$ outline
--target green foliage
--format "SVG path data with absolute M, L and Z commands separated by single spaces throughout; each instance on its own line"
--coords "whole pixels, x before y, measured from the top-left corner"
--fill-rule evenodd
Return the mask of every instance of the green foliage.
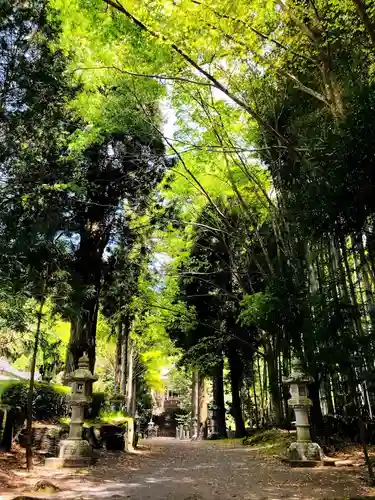
M 277 307 L 274 297 L 269 294 L 263 292 L 259 292 L 250 295 L 246 295 L 243 300 L 241 305 L 244 308 L 239 315 L 239 319 L 243 324 L 248 325 L 255 324 L 262 329 L 265 326 L 269 327 L 269 322 L 274 320 L 274 314 Z
M 288 432 L 277 429 L 272 429 L 255 433 L 255 434 L 243 440 L 243 444 L 247 446 L 255 447 L 261 451 L 261 453 L 268 455 L 284 455 L 285 451 L 288 447 L 295 439 L 295 435 Z
M 191 390 L 192 383 L 192 379 L 191 375 L 188 370 L 174 367 L 168 372 L 168 389 L 178 394 L 179 396 L 179 408 L 187 415 L 191 414 L 192 405 Z M 178 417 L 176 414 L 176 418 L 178 422 Z
M 36 382 L 33 400 L 33 419 L 43 421 L 54 422 L 68 414 L 68 398 L 70 393 L 70 389 L 64 386 L 51 385 Z M 18 407 L 26 415 L 28 386 L 28 382 L 11 382 L 1 384 L 1 397 L 2 403 L 7 404 L 13 407 Z
M 94 420 L 99 417 L 100 413 L 105 410 L 104 409 L 106 402 L 106 394 L 103 392 L 93 392 L 91 401 L 90 406 L 90 417 L 93 421 Z
M 132 421 L 133 421 L 133 418 L 128 416 L 123 412 L 119 411 L 118 412 L 105 410 L 107 411 L 102 411 L 99 415 L 99 419 L 100 423 L 103 423 L 117 425 L 122 425 L 127 424 Z

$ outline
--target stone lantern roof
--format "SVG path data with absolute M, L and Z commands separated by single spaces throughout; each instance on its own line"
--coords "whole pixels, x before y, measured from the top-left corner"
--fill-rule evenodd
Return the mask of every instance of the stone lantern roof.
M 78 362 L 78 369 L 68 375 L 66 379 L 67 382 L 90 381 L 94 382 L 98 380 L 98 377 L 94 376 L 91 372 L 89 368 L 89 360 L 87 356 L 83 355 Z
M 298 359 L 292 359 L 292 368 L 291 373 L 289 377 L 283 377 L 283 382 L 286 384 L 308 384 L 314 381 L 312 376 L 306 374 L 303 368 L 302 362 Z

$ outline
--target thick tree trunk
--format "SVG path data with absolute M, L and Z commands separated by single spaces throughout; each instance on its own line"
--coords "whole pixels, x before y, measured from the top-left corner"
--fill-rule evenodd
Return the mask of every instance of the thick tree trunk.
M 89 359 L 89 365 L 91 372 L 94 372 L 96 351 L 96 334 L 98 313 L 99 301 L 99 292 L 98 290 L 95 296 L 92 300 L 82 305 L 82 313 L 71 320 L 70 342 L 67 350 L 66 367 L 65 373 L 67 375 L 78 368 L 78 359 L 86 353 Z
M 269 387 L 269 393 L 270 393 L 272 409 L 274 413 L 275 421 L 275 426 L 280 426 L 283 420 L 282 403 L 281 396 L 279 380 L 279 374 L 277 366 L 277 359 L 271 349 L 268 349 L 265 360 L 267 364 L 268 371 Z
M 318 429 L 322 429 L 324 425 L 320 399 L 320 387 L 321 383 L 319 378 L 317 376 L 314 381 L 308 387 L 308 391 L 310 399 L 311 399 L 312 405 L 310 413 L 311 417 L 311 422 L 314 427 Z
M 227 437 L 226 427 L 225 408 L 224 390 L 223 367 L 223 361 L 214 369 L 213 384 L 213 403 L 216 409 L 217 425 L 218 432 L 220 437 L 225 438 Z
M 207 430 L 208 408 L 208 399 L 206 383 L 205 377 L 200 373 L 198 375 L 198 414 L 199 436 L 200 438 L 205 439 L 207 438 Z
M 310 411 L 311 427 L 311 432 L 313 441 L 316 441 L 317 437 L 324 433 L 324 425 L 323 416 L 321 408 L 320 397 L 320 380 L 317 376 L 314 381 L 308 385 L 308 393 L 311 400 L 312 404 Z
M 71 336 L 67 354 L 66 375 L 78 367 L 78 359 L 86 352 L 89 359 L 89 368 L 93 373 L 95 366 L 96 344 L 96 333 L 103 264 L 102 258 L 104 250 L 108 242 L 110 233 L 108 227 L 104 229 L 102 224 L 106 217 L 105 208 L 94 204 L 88 207 L 85 221 L 79 229 L 80 237 L 80 244 L 75 254 L 75 260 L 72 277 L 74 291 L 73 302 L 75 313 L 71 320 Z M 97 177 L 96 165 L 91 178 L 94 182 Z
M 232 399 L 232 410 L 236 428 L 235 433 L 236 437 L 243 437 L 246 435 L 246 431 L 243 417 L 241 404 L 240 393 L 241 386 L 242 380 L 242 364 L 235 346 L 229 347 L 228 358 L 230 370 L 231 387 Z
M 198 431 L 199 429 L 198 406 L 199 406 L 198 385 L 198 372 L 195 368 L 192 373 L 191 400 L 191 417 L 194 428 L 194 424 L 195 422 L 198 426 Z

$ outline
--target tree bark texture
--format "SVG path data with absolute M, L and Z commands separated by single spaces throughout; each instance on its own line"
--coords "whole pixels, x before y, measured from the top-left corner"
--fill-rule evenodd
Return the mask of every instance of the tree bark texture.
M 240 390 L 242 382 L 242 364 L 239 356 L 235 346 L 230 346 L 228 352 L 228 357 L 230 372 L 231 387 L 232 399 L 232 408 L 233 416 L 235 423 L 235 433 L 236 437 L 243 437 L 246 435 L 246 431 L 243 417 L 241 403 L 240 394 Z
M 192 381 L 191 402 L 191 415 L 192 421 L 196 421 L 199 425 L 198 416 L 198 379 L 199 375 L 198 374 L 198 370 L 194 369 L 192 375 Z
M 199 429 L 200 429 L 199 433 L 199 437 L 205 439 L 207 438 L 207 430 L 208 408 L 208 399 L 206 381 L 204 376 L 200 372 L 198 375 L 198 417 Z
M 115 393 L 119 393 L 121 385 L 122 363 L 122 355 L 123 333 L 123 325 L 121 320 L 119 320 L 117 327 L 116 351 L 116 355 L 115 378 Z
M 44 295 L 40 302 L 39 308 L 37 316 L 37 326 L 34 341 L 33 354 L 31 362 L 30 377 L 28 394 L 27 405 L 27 410 L 26 433 L 27 438 L 26 441 L 26 461 L 27 469 L 30 470 L 33 468 L 32 453 L 32 409 L 33 405 L 34 385 L 34 381 L 35 375 L 37 354 L 39 345 L 40 334 L 42 317 L 45 300 Z
M 124 324 L 123 337 L 122 335 L 121 358 L 121 370 L 120 389 L 120 393 L 124 396 L 126 396 L 126 390 L 128 374 L 128 368 L 129 362 L 128 358 L 129 354 L 129 324 L 127 320 Z
M 133 388 L 134 366 L 134 346 L 131 344 L 128 350 L 128 368 L 127 372 L 126 395 L 126 407 L 129 414 L 132 410 L 133 406 Z
M 279 377 L 279 372 L 277 366 L 277 362 L 276 353 L 273 352 L 272 349 L 267 349 L 265 361 L 267 364 L 269 385 L 268 389 L 270 394 L 272 409 L 274 413 L 275 421 L 275 426 L 281 426 L 283 419 L 282 404 L 280 388 Z
M 89 359 L 89 365 L 91 372 L 94 372 L 95 367 L 96 345 L 96 333 L 99 302 L 99 291 L 97 291 L 94 299 L 87 302 L 82 305 L 82 313 L 77 317 L 72 318 L 71 323 L 70 340 L 67 352 L 66 365 L 66 375 L 78 368 L 78 359 L 86 353 Z
M 223 367 L 223 361 L 215 368 L 212 382 L 213 380 L 213 403 L 216 409 L 217 422 L 217 426 L 218 432 L 220 437 L 225 438 L 227 437 L 226 425 L 226 421 L 225 416 L 226 416 L 225 407 L 224 390 Z

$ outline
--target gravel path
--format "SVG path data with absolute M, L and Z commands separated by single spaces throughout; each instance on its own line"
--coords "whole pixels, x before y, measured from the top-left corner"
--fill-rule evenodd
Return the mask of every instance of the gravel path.
M 297 500 L 330 499 L 344 499 L 364 492 L 360 476 L 365 471 L 361 468 L 346 468 L 292 469 L 275 459 L 262 459 L 256 450 L 246 447 L 225 445 L 209 442 L 185 442 L 161 438 L 147 441 L 143 450 L 133 455 L 106 453 L 92 469 L 75 473 L 69 470 L 57 471 L 48 471 L 40 467 L 32 476 L 20 475 L 20 487 L 17 493 L 26 492 L 37 479 L 47 478 L 62 489 L 56 495 L 48 495 L 49 499 L 71 499 L 94 500 L 98 499 L 161 500 L 225 500 L 229 499 L 264 500 L 293 499 Z M 0 499 L 8 499 L 16 495 L 0 495 Z

